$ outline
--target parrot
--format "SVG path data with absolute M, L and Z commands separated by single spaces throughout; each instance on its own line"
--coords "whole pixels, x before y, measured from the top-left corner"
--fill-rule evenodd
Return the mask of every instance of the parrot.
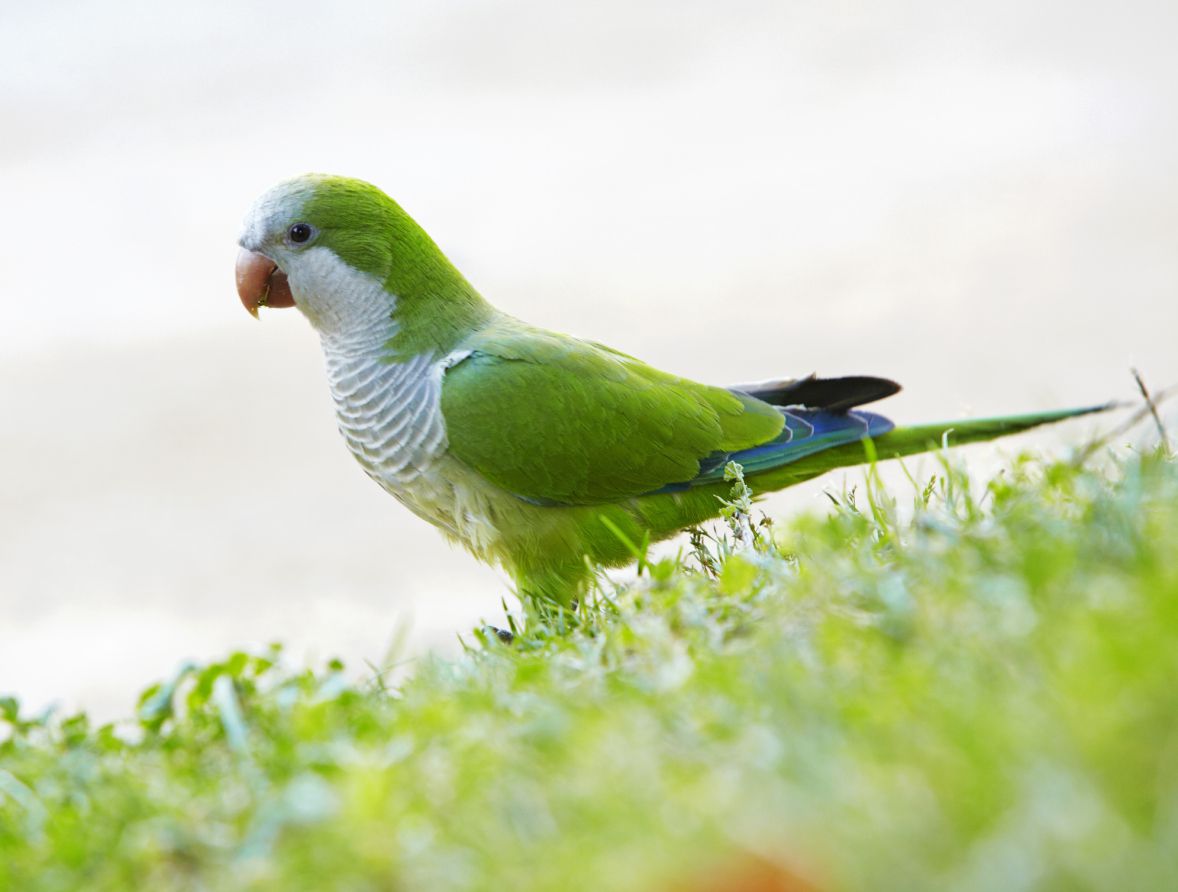
M 882 415 L 859 408 L 901 390 L 887 377 L 788 378 L 716 387 L 664 372 L 616 349 L 528 324 L 491 306 L 399 204 L 365 180 L 309 173 L 280 183 L 262 194 L 248 210 L 241 230 L 235 274 L 239 300 L 256 319 L 261 308 L 298 308 L 319 335 L 338 426 L 347 447 L 366 473 L 402 504 L 481 560 L 505 569 L 522 600 L 569 607 L 585 594 L 599 568 L 619 567 L 635 561 L 635 544 L 664 540 L 719 516 L 729 488 L 724 469 L 735 462 L 757 495 L 786 488 L 836 468 L 923 452 L 943 445 L 983 441 L 1110 408 L 1111 404 L 1007 416 L 900 427 Z

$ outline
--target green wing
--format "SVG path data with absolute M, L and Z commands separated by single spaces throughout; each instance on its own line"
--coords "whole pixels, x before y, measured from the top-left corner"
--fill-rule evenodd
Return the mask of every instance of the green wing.
M 754 398 L 669 375 L 606 347 L 531 327 L 511 318 L 500 318 L 468 339 L 462 347 L 471 352 L 445 372 L 441 402 L 451 454 L 502 488 L 522 498 L 544 504 L 586 505 L 618 501 L 692 479 L 700 472 L 700 461 L 715 452 L 745 449 L 773 439 L 784 427 L 784 416 L 773 407 Z

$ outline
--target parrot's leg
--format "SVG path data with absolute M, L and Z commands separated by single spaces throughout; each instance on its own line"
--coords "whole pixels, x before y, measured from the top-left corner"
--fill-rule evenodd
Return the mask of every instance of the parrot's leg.
M 593 569 L 583 561 L 563 563 L 529 568 L 517 567 L 510 572 L 515 582 L 517 593 L 526 606 L 541 616 L 552 612 L 553 608 L 574 610 L 593 582 Z

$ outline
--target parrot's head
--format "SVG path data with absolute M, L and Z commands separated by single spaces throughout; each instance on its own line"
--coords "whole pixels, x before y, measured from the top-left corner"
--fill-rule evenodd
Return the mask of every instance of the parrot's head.
M 361 180 L 335 176 L 309 174 L 280 183 L 259 197 L 246 215 L 239 240 L 240 250 L 236 265 L 236 286 L 243 305 L 256 318 L 260 307 L 298 307 L 321 332 L 345 329 L 377 316 L 388 316 L 394 298 L 386 289 L 394 265 L 407 266 L 421 264 L 420 251 L 440 253 L 420 228 L 384 192 Z
M 398 349 L 414 352 L 429 348 L 444 351 L 491 310 L 424 231 L 394 201 L 373 185 L 349 177 L 309 174 L 280 183 L 262 195 L 247 213 L 239 240 L 240 250 L 236 266 L 237 293 L 246 309 L 256 317 L 260 307 L 298 307 L 321 335 L 350 337 L 379 330 L 389 335 L 394 328 L 399 334 Z

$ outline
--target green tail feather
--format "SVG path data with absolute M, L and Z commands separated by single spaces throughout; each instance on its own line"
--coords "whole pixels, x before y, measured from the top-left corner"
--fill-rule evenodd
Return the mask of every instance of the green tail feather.
M 951 446 L 988 441 L 1066 419 L 1102 412 L 1119 407 L 1116 402 L 1096 406 L 999 417 L 928 424 L 895 429 L 872 440 L 877 460 L 891 459 L 938 449 L 945 443 Z M 753 477 L 750 482 L 755 490 L 772 491 L 802 482 L 837 468 L 864 463 L 871 460 L 871 449 L 865 440 L 824 451 Z

